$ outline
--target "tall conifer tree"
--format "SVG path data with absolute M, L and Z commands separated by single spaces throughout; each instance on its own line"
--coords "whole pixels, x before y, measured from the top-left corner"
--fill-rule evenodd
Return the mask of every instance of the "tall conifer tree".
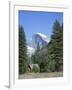
M 20 27 L 19 25 L 19 74 L 22 74 L 26 72 L 27 70 L 27 53 L 26 40 L 25 33 L 23 27 Z
M 63 24 L 61 27 L 58 21 L 56 20 L 53 27 L 53 33 L 51 37 L 51 40 L 48 45 L 48 56 L 49 64 L 49 68 L 53 71 L 59 71 L 63 69 Z

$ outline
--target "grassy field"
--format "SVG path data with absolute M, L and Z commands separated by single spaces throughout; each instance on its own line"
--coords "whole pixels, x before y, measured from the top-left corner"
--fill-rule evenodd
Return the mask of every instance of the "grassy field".
M 52 72 L 50 73 L 27 73 L 20 75 L 19 74 L 19 79 L 26 79 L 39 78 L 45 78 L 58 77 L 63 77 L 63 72 Z

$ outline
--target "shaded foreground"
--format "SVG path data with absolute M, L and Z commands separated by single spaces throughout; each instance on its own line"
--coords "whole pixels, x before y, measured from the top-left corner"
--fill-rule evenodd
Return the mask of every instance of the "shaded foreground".
M 39 78 L 45 78 L 58 77 L 63 77 L 63 72 L 52 72 L 50 73 L 27 73 L 20 75 L 19 74 L 19 79 L 26 79 Z

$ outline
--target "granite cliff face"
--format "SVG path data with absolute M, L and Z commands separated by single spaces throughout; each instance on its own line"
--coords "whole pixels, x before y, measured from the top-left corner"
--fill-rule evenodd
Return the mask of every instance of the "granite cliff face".
M 49 38 L 45 35 L 41 33 L 37 33 L 33 35 L 33 39 L 34 43 L 35 46 L 34 46 L 36 50 L 37 48 L 38 43 L 40 47 L 41 48 L 45 46 L 49 43 Z
M 37 48 L 37 46 L 39 43 L 40 49 L 46 46 L 49 42 L 49 38 L 45 35 L 41 33 L 37 33 L 33 35 L 32 40 L 27 43 L 27 53 L 30 58 L 31 56 L 35 51 Z

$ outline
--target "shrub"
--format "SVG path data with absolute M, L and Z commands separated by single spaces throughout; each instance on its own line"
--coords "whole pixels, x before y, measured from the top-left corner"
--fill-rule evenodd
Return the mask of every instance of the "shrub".
M 40 72 L 46 72 L 47 71 L 47 67 L 46 63 L 42 62 L 41 64 L 40 62 Z

